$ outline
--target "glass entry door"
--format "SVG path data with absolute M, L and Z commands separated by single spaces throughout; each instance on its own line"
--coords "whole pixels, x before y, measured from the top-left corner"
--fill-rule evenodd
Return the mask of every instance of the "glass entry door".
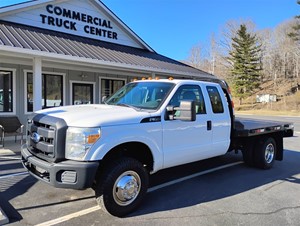
M 93 96 L 94 91 L 93 90 L 93 84 L 87 84 L 77 83 L 73 83 L 72 86 L 72 103 L 73 105 L 84 104 L 92 104 L 94 103 Z

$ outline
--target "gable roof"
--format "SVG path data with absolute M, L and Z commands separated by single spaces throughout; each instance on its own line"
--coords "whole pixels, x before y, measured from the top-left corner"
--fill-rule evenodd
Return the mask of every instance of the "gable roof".
M 38 8 L 43 4 L 47 4 L 51 2 L 67 2 L 71 0 L 36 0 L 4 8 L 0 8 L 0 49 L 5 55 L 5 52 L 33 57 L 38 56 L 56 61 L 80 62 L 82 63 L 95 64 L 102 67 L 111 67 L 130 70 L 138 70 L 142 72 L 160 73 L 170 75 L 198 77 L 214 77 L 214 76 L 185 64 L 156 53 L 101 2 L 97 0 L 88 0 L 99 7 L 104 9 L 110 17 L 114 21 L 124 28 L 126 32 L 145 48 L 140 48 L 112 43 L 57 31 L 2 20 L 3 15 L 7 18 L 10 16 L 28 9 Z
M 44 24 L 38 23 L 33 20 L 39 19 L 40 13 L 35 14 L 37 9 L 45 11 L 45 6 L 52 4 L 54 8 L 65 5 L 70 6 L 69 2 L 76 2 L 76 0 L 33 0 L 5 7 L 0 8 L 0 20 L 18 23 L 28 25 L 28 24 L 35 27 L 43 27 Z M 133 43 L 136 43 L 130 46 L 141 48 L 149 50 L 147 51 L 156 52 L 145 42 L 133 31 L 118 17 L 103 3 L 99 0 L 87 0 L 83 1 L 79 0 L 78 1 L 82 6 L 87 6 L 82 8 L 76 12 L 87 16 L 91 9 L 94 9 L 94 13 L 102 14 L 103 17 L 107 18 L 112 21 L 119 32 L 122 32 L 123 36 L 124 36 Z M 54 27 L 48 26 L 49 29 L 61 31 L 61 27 L 55 26 Z M 88 38 L 97 38 L 96 36 Z M 19 15 L 20 19 L 16 19 Z M 36 15 L 39 18 L 35 18 Z M 56 16 L 55 14 L 52 15 Z

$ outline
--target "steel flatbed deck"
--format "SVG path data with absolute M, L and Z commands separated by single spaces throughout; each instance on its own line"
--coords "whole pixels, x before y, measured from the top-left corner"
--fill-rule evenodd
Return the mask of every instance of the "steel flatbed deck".
M 234 134 L 233 132 L 234 137 L 245 137 L 254 136 L 276 132 L 280 132 L 281 130 L 284 134 L 284 137 L 288 137 L 293 136 L 294 128 L 293 124 L 291 123 L 267 120 L 263 120 L 243 118 L 236 117 L 235 120 L 235 125 Z

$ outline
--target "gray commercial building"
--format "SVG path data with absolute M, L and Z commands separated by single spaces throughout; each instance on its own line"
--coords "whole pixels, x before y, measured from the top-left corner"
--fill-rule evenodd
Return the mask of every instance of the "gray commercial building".
M 150 78 L 158 77 L 162 78 L 173 77 L 188 78 L 207 77 L 212 76 L 201 71 L 177 61 L 161 55 L 157 53 L 100 1 L 96 0 L 36 0 L 0 8 L 0 116 L 17 115 L 24 125 L 28 115 L 37 110 L 64 105 L 101 103 L 102 98 L 110 95 L 126 83 L 143 77 Z

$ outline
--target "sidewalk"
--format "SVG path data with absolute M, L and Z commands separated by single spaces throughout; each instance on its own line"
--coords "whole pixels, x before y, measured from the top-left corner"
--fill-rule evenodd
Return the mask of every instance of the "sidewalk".
M 6 141 L 5 146 L 6 147 L 0 147 L 0 159 L 1 157 L 1 156 L 10 155 L 15 155 L 20 153 L 20 149 L 21 145 L 19 139 L 16 143 L 13 141 Z M 8 224 L 9 222 L 9 220 L 7 216 L 1 207 L 1 204 L 0 206 L 0 225 Z

